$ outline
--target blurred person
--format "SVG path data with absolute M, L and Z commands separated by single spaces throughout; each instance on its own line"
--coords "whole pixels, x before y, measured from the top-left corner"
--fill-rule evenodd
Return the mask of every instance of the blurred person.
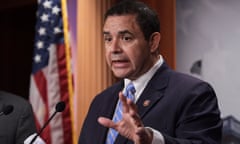
M 32 109 L 31 104 L 23 98 L 19 96 L 7 92 L 1 91 L 0 92 L 0 112 L 1 110 L 2 114 L 0 117 L 0 143 L 3 144 L 27 144 L 27 139 L 29 139 L 31 135 L 37 134 L 36 133 L 36 128 L 34 119 L 34 115 Z M 39 137 L 34 144 L 44 144 L 43 140 Z M 3 114 L 3 110 L 4 112 L 8 106 L 9 106 L 13 108 L 5 113 L 7 114 Z

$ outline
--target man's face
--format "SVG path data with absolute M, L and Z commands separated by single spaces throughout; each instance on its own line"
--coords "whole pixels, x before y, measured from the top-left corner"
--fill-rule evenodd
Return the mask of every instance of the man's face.
M 151 55 L 149 43 L 150 42 L 146 41 L 142 32 L 136 21 L 136 15 L 123 15 L 121 16 L 109 16 L 106 20 L 103 28 L 105 48 L 106 52 L 105 53 L 107 62 L 116 77 L 121 78 L 128 78 L 133 80 L 137 78 L 147 71 L 153 64 L 153 62 L 151 59 Z

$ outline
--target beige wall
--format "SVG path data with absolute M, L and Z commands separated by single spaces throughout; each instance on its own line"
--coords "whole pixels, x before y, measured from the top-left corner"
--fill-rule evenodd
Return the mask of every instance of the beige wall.
M 76 64 L 77 72 L 76 91 L 77 97 L 75 102 L 76 106 L 76 118 L 75 116 L 76 132 L 78 136 L 81 126 L 86 115 L 90 103 L 95 95 L 112 83 L 111 74 L 106 65 L 104 57 L 102 31 L 102 25 L 103 21 L 102 17 L 109 4 L 108 0 L 78 0 L 77 17 L 77 66 Z

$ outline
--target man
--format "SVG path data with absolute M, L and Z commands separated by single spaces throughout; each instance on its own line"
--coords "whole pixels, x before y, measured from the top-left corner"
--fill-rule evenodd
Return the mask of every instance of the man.
M 219 144 L 221 140 L 221 132 L 222 124 L 216 96 L 210 85 L 198 79 L 179 73 L 175 72 L 169 68 L 160 54 L 159 43 L 161 38 L 160 31 L 160 26 L 157 14 L 143 3 L 129 0 L 130 1 L 123 1 L 110 8 L 105 15 L 105 21 L 103 29 L 105 43 L 106 59 L 108 64 L 116 77 L 122 79 L 121 81 L 108 88 L 96 96 L 91 105 L 88 113 L 83 125 L 79 139 L 79 144 L 108 144 L 112 143 L 119 144 L 198 144 Z M 135 88 L 127 95 L 129 84 Z M 134 101 L 127 97 L 130 95 L 134 95 Z
M 13 94 L 2 91 L 0 91 L 0 109 L 1 113 L 0 118 L 0 143 L 3 144 L 21 144 L 26 143 L 26 139 L 30 139 L 28 138 L 35 133 L 36 133 L 36 129 L 34 119 L 32 108 L 30 104 L 27 101 L 20 97 Z M 34 144 L 42 144 L 42 141 L 39 137 Z M 7 108 L 12 107 L 12 110 Z

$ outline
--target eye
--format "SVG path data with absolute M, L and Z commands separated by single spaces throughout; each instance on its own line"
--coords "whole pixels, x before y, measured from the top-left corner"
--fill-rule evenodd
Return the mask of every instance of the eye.
M 111 42 L 112 38 L 109 36 L 104 36 L 104 40 L 106 43 Z
M 121 38 L 125 41 L 131 41 L 132 39 L 132 37 L 130 36 L 124 36 Z

